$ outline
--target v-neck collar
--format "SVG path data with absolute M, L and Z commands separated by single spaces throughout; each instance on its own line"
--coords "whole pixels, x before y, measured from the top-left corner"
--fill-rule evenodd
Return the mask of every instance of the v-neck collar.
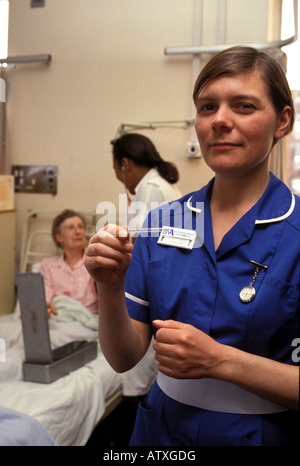
M 214 178 L 202 189 L 192 194 L 187 203 L 189 210 L 200 213 L 196 203 L 204 202 L 204 244 L 211 256 L 215 260 L 219 258 L 228 251 L 242 244 L 250 239 L 257 225 L 282 221 L 290 216 L 294 210 L 295 202 L 295 197 L 285 184 L 270 172 L 270 179 L 267 188 L 259 200 L 224 236 L 217 250 L 215 251 L 213 238 L 210 205 L 211 190 L 214 182 Z

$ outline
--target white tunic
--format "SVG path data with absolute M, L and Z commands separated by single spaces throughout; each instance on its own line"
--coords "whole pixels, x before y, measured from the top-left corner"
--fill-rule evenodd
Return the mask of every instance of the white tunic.
M 135 190 L 136 195 L 134 200 L 131 204 L 128 211 L 129 224 L 130 228 L 141 228 L 144 220 L 147 216 L 148 212 L 159 205 L 173 201 L 178 199 L 182 196 L 176 185 L 177 184 L 171 184 L 163 178 L 161 176 L 155 168 L 151 168 L 140 181 L 136 187 Z M 132 234 L 133 237 L 138 235 Z

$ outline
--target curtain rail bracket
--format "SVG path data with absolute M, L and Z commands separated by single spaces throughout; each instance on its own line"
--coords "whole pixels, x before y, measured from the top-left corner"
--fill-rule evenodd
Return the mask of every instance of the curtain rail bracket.
M 4 58 L 0 59 L 0 64 L 15 64 L 28 63 L 43 62 L 49 65 L 51 61 L 52 58 L 50 54 L 42 54 L 40 55 L 34 55 L 16 56 Z

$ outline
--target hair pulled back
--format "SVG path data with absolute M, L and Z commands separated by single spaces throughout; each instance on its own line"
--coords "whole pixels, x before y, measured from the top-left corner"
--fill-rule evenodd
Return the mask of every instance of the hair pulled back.
M 171 184 L 173 184 L 177 182 L 179 178 L 178 170 L 174 164 L 163 160 L 150 139 L 143 135 L 136 133 L 130 133 L 120 136 L 118 139 L 111 141 L 113 148 L 113 154 L 114 160 L 118 162 L 121 166 L 123 157 L 125 157 L 133 161 L 138 166 L 152 168 L 156 168 L 162 177 Z
M 194 86 L 193 99 L 196 105 L 199 94 L 206 85 L 213 80 L 223 75 L 233 75 L 258 70 L 263 78 L 269 92 L 273 104 L 276 111 L 280 114 L 286 106 L 291 106 L 291 117 L 290 126 L 286 134 L 292 131 L 295 118 L 295 113 L 293 99 L 291 91 L 284 71 L 282 67 L 275 59 L 265 52 L 246 46 L 235 46 L 224 50 L 212 57 L 202 70 L 199 75 Z

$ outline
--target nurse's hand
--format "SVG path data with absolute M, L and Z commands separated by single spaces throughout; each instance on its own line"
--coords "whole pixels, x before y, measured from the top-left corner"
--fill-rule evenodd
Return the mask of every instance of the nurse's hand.
M 158 369 L 167 376 L 179 379 L 190 378 L 202 378 L 206 377 L 230 382 L 258 396 L 291 410 L 299 411 L 299 366 L 283 363 L 246 352 L 232 346 L 220 344 L 201 331 L 190 325 L 170 320 L 164 321 L 157 320 L 152 323 L 158 330 L 156 334 L 156 340 L 153 345 L 156 352 L 156 358 L 159 363 Z
M 106 286 L 115 286 L 124 281 L 126 271 L 130 263 L 133 246 L 129 239 L 128 231 L 124 228 L 114 225 L 107 225 L 90 239 L 86 252 L 85 265 L 89 273 L 98 284 Z
M 157 328 L 156 337 L 153 346 L 156 353 L 156 358 L 159 364 L 158 369 L 163 373 L 168 376 L 176 378 L 194 378 L 211 377 L 215 367 L 219 363 L 222 352 L 222 345 L 218 343 L 206 334 L 191 325 L 171 320 L 162 321 L 156 319 L 152 324 Z

